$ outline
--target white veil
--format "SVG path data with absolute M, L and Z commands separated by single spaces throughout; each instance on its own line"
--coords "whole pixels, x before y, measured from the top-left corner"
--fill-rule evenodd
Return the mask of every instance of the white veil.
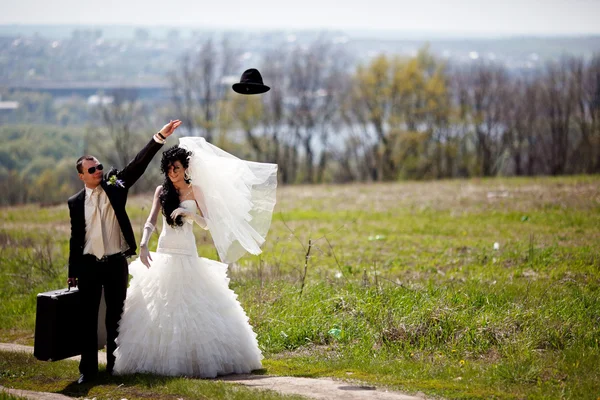
M 203 137 L 182 137 L 179 146 L 191 152 L 188 169 L 195 197 L 206 221 L 221 261 L 225 263 L 233 263 L 246 253 L 257 254 L 261 253 L 260 247 L 264 242 L 271 223 L 272 215 L 276 200 L 277 164 L 253 162 L 242 160 L 209 143 Z

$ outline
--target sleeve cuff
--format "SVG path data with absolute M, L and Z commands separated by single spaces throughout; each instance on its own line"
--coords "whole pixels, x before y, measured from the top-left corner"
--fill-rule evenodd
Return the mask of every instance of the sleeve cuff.
M 163 144 L 165 143 L 165 140 L 160 139 L 156 133 L 155 135 L 154 133 L 153 138 L 156 143 Z

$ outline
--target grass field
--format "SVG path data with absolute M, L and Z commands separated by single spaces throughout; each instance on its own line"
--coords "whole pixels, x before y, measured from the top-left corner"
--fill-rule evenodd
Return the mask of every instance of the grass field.
M 266 357 L 264 364 L 267 374 L 350 378 L 410 392 L 418 391 L 447 398 L 500 399 L 541 398 L 600 399 L 600 176 L 578 177 L 479 180 L 333 186 L 301 186 L 280 188 L 271 231 L 261 256 L 246 257 L 230 268 L 231 284 L 249 316 Z M 65 286 L 69 230 L 67 205 L 51 208 L 29 206 L 0 209 L 0 341 L 33 344 L 36 293 Z M 0 385 L 26 387 L 59 373 L 27 357 L 0 353 Z M 150 196 L 131 197 L 128 210 L 138 236 L 151 204 Z M 207 232 L 195 230 L 201 256 L 217 258 Z M 11 356 L 11 374 L 1 373 Z M 46 389 L 60 391 L 62 383 Z M 158 235 L 154 235 L 150 247 L 155 247 Z M 182 380 L 181 388 L 194 382 Z
M 21 400 L 26 399 L 23 397 L 19 397 L 11 395 L 7 393 L 3 392 L 0 391 L 0 400 Z

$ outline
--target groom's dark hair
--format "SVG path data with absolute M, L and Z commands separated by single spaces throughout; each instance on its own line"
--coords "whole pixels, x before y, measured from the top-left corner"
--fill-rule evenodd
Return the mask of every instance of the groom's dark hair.
M 89 155 L 84 155 L 77 160 L 76 166 L 78 173 L 83 174 L 83 166 L 82 168 L 83 161 L 88 160 L 92 161 L 97 159 L 93 156 Z

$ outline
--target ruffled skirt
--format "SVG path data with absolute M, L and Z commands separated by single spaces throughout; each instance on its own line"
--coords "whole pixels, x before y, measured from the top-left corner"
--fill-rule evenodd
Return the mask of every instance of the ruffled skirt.
M 151 268 L 147 269 L 138 259 L 130 263 L 130 273 L 133 277 L 129 286 L 123 315 L 119 325 L 114 374 L 145 372 L 171 376 L 210 377 L 234 373 L 245 373 L 261 368 L 262 355 L 253 331 L 235 293 L 229 289 L 226 264 L 196 256 L 161 253 L 151 253 Z

